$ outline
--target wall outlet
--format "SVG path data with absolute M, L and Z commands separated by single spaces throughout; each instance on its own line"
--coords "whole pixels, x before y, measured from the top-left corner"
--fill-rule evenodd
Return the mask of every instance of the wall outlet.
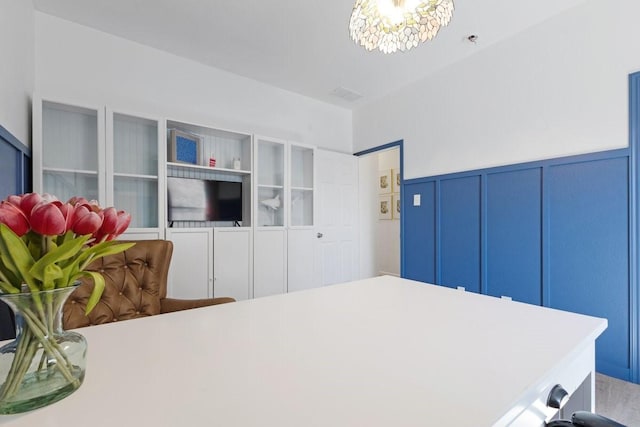
M 413 206 L 420 206 L 421 204 L 421 194 L 414 194 L 413 197 Z

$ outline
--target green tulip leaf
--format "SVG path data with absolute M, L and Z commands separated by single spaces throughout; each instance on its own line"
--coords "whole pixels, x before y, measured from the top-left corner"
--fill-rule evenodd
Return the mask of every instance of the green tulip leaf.
M 111 243 L 106 247 L 101 249 L 94 254 L 94 259 L 101 258 L 110 255 L 119 253 L 124 251 L 134 246 L 136 242 L 122 243 L 118 243 L 114 241 L 111 241 L 102 243 Z
M 59 246 L 53 248 L 45 255 L 36 262 L 31 269 L 31 274 L 39 280 L 44 281 L 45 271 L 46 267 L 71 258 L 77 255 L 88 240 L 90 236 L 82 236 L 66 242 Z
M 119 243 L 116 241 L 107 241 L 98 244 L 84 251 L 78 258 L 82 264 L 81 263 L 81 268 L 85 268 L 89 263 L 102 257 L 119 253 L 128 249 L 135 245 L 135 242 L 125 243 Z
M 1 290 L 5 293 L 13 294 L 20 293 L 20 290 L 16 288 L 11 284 L 4 281 L 0 280 L 0 290 Z
M 56 280 L 56 288 L 60 288 L 69 286 L 73 284 L 72 278 L 76 277 L 78 273 L 82 270 L 80 267 L 81 260 L 79 255 L 78 257 L 72 259 L 69 263 L 65 263 L 64 265 L 60 265 L 62 269 L 62 277 Z
M 23 281 L 12 272 L 3 262 L 2 256 L 0 256 L 0 280 L 7 284 L 9 284 L 15 288 L 17 292 L 21 292 L 21 288 Z
M 58 237 L 57 242 L 58 245 L 61 245 L 75 238 L 75 233 L 72 232 L 74 231 L 69 231 L 63 235 Z
M 105 282 L 104 278 L 101 274 L 97 272 L 87 271 L 82 271 L 77 274 L 74 278 L 74 280 L 81 277 L 87 277 L 92 279 L 94 283 L 94 287 L 86 306 L 85 313 L 87 315 L 92 311 L 99 301 L 101 297 L 105 287 Z
M 58 265 L 54 264 L 50 264 L 44 267 L 44 276 L 42 280 L 44 290 L 51 290 L 56 288 L 55 280 L 61 278 L 63 275 L 62 269 Z
M 0 224 L 0 254 L 5 265 L 11 273 L 20 278 L 24 281 L 32 292 L 41 290 L 37 286 L 33 277 L 29 271 L 35 262 L 31 254 L 24 241 L 13 232 L 9 227 L 4 224 Z

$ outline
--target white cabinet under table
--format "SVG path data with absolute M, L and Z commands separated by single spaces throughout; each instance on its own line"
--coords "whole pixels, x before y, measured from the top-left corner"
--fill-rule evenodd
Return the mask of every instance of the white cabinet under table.
M 42 426 L 81 427 L 90 419 L 91 427 L 110 427 L 125 424 L 161 427 L 190 426 L 320 426 L 343 427 L 434 426 L 468 427 L 511 426 L 541 427 L 555 413 L 543 405 L 551 388 L 559 382 L 572 394 L 579 383 L 593 385 L 595 340 L 607 326 L 606 320 L 385 276 L 377 278 L 263 298 L 80 329 L 89 343 L 86 380 L 78 391 L 58 403 L 27 414 L 2 417 L 3 424 L 11 427 Z M 593 388 L 587 394 L 582 409 L 593 409 Z

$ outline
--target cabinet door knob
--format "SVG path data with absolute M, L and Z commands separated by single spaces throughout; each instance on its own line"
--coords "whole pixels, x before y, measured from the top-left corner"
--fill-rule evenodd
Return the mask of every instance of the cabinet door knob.
M 321 238 L 323 237 L 323 233 L 319 232 L 317 234 L 317 238 Z

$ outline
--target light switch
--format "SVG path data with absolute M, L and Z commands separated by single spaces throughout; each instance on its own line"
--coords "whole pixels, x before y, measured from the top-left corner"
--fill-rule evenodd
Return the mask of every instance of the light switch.
M 421 194 L 414 194 L 413 197 L 413 206 L 420 206 L 421 204 Z

